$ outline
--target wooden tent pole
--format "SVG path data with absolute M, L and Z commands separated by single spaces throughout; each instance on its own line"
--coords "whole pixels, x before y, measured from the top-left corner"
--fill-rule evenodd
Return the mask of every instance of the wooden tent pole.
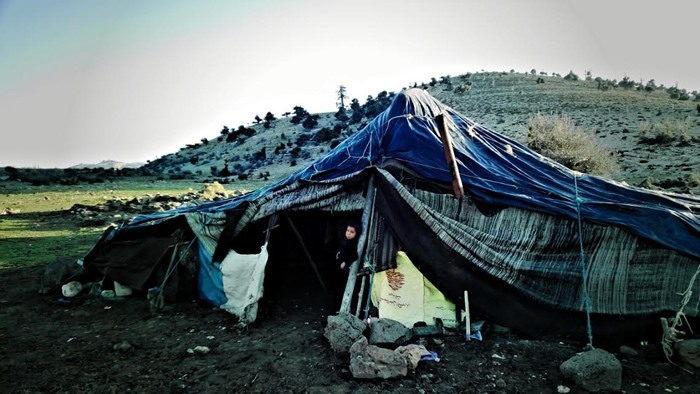
M 454 193 L 456 197 L 460 198 L 464 196 L 464 192 L 462 183 L 453 148 L 452 140 L 450 134 L 447 129 L 446 122 L 444 115 L 440 114 L 435 117 L 443 144 L 444 154 L 449 167 Z
M 374 207 L 374 199 L 376 190 L 374 176 L 371 176 L 368 186 L 368 190 L 365 202 L 365 205 L 362 216 L 362 231 L 358 243 L 358 259 L 351 264 L 348 270 L 348 277 L 343 297 L 339 312 L 349 313 L 352 294 L 355 287 L 359 263 L 363 255 L 367 239 L 367 235 L 369 231 L 369 222 L 372 211 Z
M 363 297 L 366 283 L 366 278 L 368 278 L 364 275 L 363 274 L 362 278 L 359 292 L 358 292 L 356 309 L 355 314 L 356 317 L 359 317 L 362 304 Z
M 287 221 L 289 222 L 290 226 L 298 239 L 301 245 L 303 250 L 307 257 L 324 291 L 328 291 L 327 290 L 326 286 L 318 270 L 317 266 L 310 253 L 306 247 L 304 243 L 300 233 L 294 224 L 290 217 L 286 216 Z

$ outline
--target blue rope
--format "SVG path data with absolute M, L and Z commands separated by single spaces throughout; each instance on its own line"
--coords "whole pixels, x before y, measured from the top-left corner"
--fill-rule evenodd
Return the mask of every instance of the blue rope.
M 584 307 L 586 311 L 587 327 L 588 345 L 593 348 L 593 340 L 591 320 L 590 316 L 592 308 L 592 303 L 587 288 L 587 272 L 584 248 L 581 214 L 580 206 L 585 200 L 578 195 L 577 176 L 574 171 L 575 202 L 576 202 L 578 228 L 581 262 L 583 297 Z

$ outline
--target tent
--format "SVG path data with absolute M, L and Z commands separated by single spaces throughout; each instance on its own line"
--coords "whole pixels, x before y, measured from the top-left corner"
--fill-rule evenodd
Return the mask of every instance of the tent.
M 84 259 L 85 269 L 143 292 L 161 266 L 171 266 L 184 249 L 198 263 L 198 297 L 231 311 L 248 321 L 255 318 L 254 306 L 231 303 L 235 299 L 256 301 L 283 282 L 267 282 L 286 267 L 272 262 L 285 256 L 295 238 L 305 239 L 304 254 L 310 259 L 328 259 L 321 251 L 329 237 L 329 223 L 336 225 L 348 218 L 362 218 L 364 228 L 360 237 L 360 262 L 352 265 L 346 287 L 353 292 L 358 288 L 354 274 L 362 262 L 372 264 L 378 272 L 394 267 L 399 244 L 419 271 L 452 302 L 462 306 L 464 290 L 468 290 L 471 309 L 493 322 L 533 336 L 556 335 L 581 335 L 591 328 L 600 336 L 633 334 L 659 325 L 659 316 L 668 316 L 682 308 L 687 317 L 697 317 L 700 305 L 700 281 L 693 280 L 700 266 L 700 199 L 694 196 L 646 190 L 570 170 L 515 141 L 477 123 L 439 102 L 424 90 L 412 89 L 399 92 L 385 111 L 324 156 L 277 183 L 242 196 L 135 217 L 131 222 L 108 230 Z M 223 262 L 237 260 L 230 254 L 249 255 L 265 268 L 230 269 Z M 455 168 L 448 166 L 437 119 L 442 119 L 451 139 Z M 466 195 L 453 195 L 453 175 L 458 173 Z M 340 308 L 348 312 L 353 301 L 347 291 Z M 320 263 L 309 276 L 325 277 Z M 241 282 L 258 283 L 242 290 Z

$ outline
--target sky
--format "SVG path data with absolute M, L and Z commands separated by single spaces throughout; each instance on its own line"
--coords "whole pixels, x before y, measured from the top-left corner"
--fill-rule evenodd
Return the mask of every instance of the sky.
M 565 76 L 570 70 L 581 76 L 589 69 L 594 77 L 648 81 L 700 91 L 700 53 L 698 49 L 697 18 L 700 12 L 695 0 L 638 1 L 624 0 L 432 0 L 355 0 L 349 1 L 315 0 L 188 1 L 176 0 L 0 0 L 0 166 L 51 168 L 103 161 L 144 162 L 175 152 L 186 145 L 217 137 L 224 124 L 231 128 L 250 124 L 258 114 L 262 118 L 269 111 L 278 116 L 300 105 L 312 113 L 335 111 L 338 87 L 344 85 L 348 96 L 362 102 L 384 90 L 396 92 L 407 86 L 443 76 L 484 71 L 557 72 Z

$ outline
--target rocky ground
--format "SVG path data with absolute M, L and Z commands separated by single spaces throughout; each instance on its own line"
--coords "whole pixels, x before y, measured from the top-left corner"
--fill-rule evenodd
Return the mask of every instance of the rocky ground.
M 43 268 L 27 269 L 11 268 L 0 271 L 0 352 L 0 382 L 4 392 L 15 393 L 158 392 L 287 392 L 292 393 L 359 392 L 428 393 L 463 392 L 534 393 L 585 392 L 560 373 L 560 364 L 585 349 L 581 340 L 537 340 L 510 334 L 484 333 L 483 340 L 466 342 L 460 334 L 412 340 L 437 353 L 440 361 L 422 361 L 407 376 L 385 380 L 360 380 L 352 377 L 349 355 L 334 353 L 323 334 L 329 313 L 334 310 L 318 284 L 292 280 L 277 292 L 263 299 L 258 321 L 246 329 L 237 329 L 233 315 L 194 301 L 169 302 L 162 313 L 152 313 L 145 295 L 137 294 L 121 299 L 106 299 L 84 292 L 69 301 L 61 298 L 58 292 L 42 295 L 37 292 Z M 620 360 L 622 367 L 622 393 L 700 393 L 700 383 L 696 377 L 666 362 L 658 343 L 650 339 L 649 343 L 630 343 L 622 350 L 618 345 L 605 347 Z

